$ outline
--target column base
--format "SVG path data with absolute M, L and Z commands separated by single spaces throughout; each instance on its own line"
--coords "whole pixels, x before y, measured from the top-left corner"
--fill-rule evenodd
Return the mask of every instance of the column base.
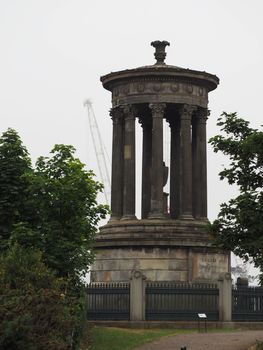
M 118 221 L 122 218 L 118 216 L 114 216 L 110 217 L 110 218 L 108 222 Z
M 190 214 L 183 214 L 179 216 L 179 220 L 194 220 L 194 217 Z
M 199 221 L 209 222 L 208 218 L 206 217 L 198 217 L 195 219 L 201 220 Z
M 168 218 L 163 214 L 165 213 L 150 213 L 148 217 L 148 219 L 159 219 L 157 220 L 162 219 L 160 220 L 165 219 Z
M 138 220 L 136 216 L 134 215 L 127 215 L 129 214 L 125 215 L 120 219 L 121 221 L 130 220 Z

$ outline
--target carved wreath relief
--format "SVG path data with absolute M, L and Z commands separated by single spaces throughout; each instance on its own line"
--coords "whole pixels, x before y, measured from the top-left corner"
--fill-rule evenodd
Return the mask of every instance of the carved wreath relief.
M 191 84 L 187 82 L 169 81 L 139 81 L 116 86 L 114 87 L 112 95 L 112 101 L 114 106 L 120 105 L 122 100 L 122 103 L 134 103 L 126 99 L 133 96 L 137 98 L 142 96 L 142 104 L 143 102 L 143 96 L 155 95 L 162 94 L 163 96 L 167 95 L 168 100 L 173 100 L 173 95 L 176 99 L 176 96 L 185 96 L 186 99 L 188 96 L 192 98 L 197 98 L 197 104 L 201 103 L 205 106 L 207 102 L 207 88 L 200 86 Z

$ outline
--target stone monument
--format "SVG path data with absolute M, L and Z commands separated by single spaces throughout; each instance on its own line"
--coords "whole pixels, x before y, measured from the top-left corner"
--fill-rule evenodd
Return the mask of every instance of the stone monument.
M 208 93 L 217 87 L 219 80 L 216 76 L 208 73 L 165 64 L 165 47 L 171 45 L 166 41 L 155 41 L 150 44 L 155 48 L 156 64 L 112 73 L 101 77 L 102 86 L 112 93 L 112 106 L 110 113 L 113 123 L 112 155 L 111 206 L 111 218 L 105 226 L 101 227 L 96 239 L 96 259 L 91 272 L 91 282 L 129 281 L 132 271 L 140 271 L 149 281 L 216 281 L 221 273 L 229 272 L 230 257 L 228 252 L 221 252 L 212 247 L 206 228 L 207 222 L 207 188 L 206 123 L 209 112 L 207 108 L 208 102 Z M 142 152 L 141 219 L 135 216 L 136 191 L 135 160 L 135 125 L 137 119 L 141 125 L 143 136 Z M 168 176 L 168 169 L 163 160 L 163 122 L 169 123 L 171 136 L 169 174 L 170 189 L 168 194 L 162 191 Z

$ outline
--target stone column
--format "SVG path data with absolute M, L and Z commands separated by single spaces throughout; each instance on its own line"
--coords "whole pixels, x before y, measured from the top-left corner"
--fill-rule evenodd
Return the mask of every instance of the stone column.
M 196 108 L 195 106 L 184 104 L 180 110 L 181 130 L 181 184 L 181 204 L 180 219 L 193 219 L 192 210 L 192 156 L 191 133 L 191 127 L 192 115 Z
M 124 118 L 124 173 L 124 181 L 123 188 L 124 186 L 123 195 L 123 215 L 122 220 L 127 220 L 136 219 L 135 214 L 135 187 L 136 182 L 135 177 L 135 110 L 134 106 L 130 105 L 123 106 Z
M 140 119 L 141 124 L 143 129 L 142 164 L 142 192 L 141 215 L 142 219 L 146 219 L 150 213 L 151 205 L 151 180 L 150 182 L 151 174 L 151 164 L 152 158 L 151 160 L 152 152 L 152 123 L 151 119 L 145 117 Z
M 180 214 L 180 184 L 180 118 L 169 119 L 169 121 L 171 132 L 171 142 L 170 173 L 170 217 L 173 219 L 177 219 Z
M 193 136 L 193 208 L 194 216 L 199 219 L 203 220 L 207 220 L 207 162 L 206 147 L 207 149 L 206 140 L 206 122 L 208 113 L 208 109 L 198 109 L 194 115 L 193 120 L 193 128 L 192 132 Z
M 112 118 L 113 124 L 112 154 L 112 163 L 111 186 L 111 216 L 110 221 L 118 220 L 122 217 L 123 213 L 123 111 L 119 108 L 114 108 L 110 110 L 110 114 Z
M 149 106 L 152 111 L 152 121 L 153 125 L 152 130 L 152 157 L 151 180 L 151 212 L 148 218 L 156 219 L 160 219 L 164 218 L 163 207 L 163 120 L 166 104 L 162 103 L 151 103 Z

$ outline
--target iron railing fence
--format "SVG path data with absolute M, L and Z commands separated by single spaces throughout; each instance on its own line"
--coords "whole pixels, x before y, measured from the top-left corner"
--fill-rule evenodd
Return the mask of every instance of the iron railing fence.
M 162 282 L 149 282 L 146 286 L 146 320 L 173 320 L 177 321 L 182 320 L 188 321 L 198 320 L 198 313 L 205 313 L 208 321 L 211 320 L 215 321 L 219 319 L 219 291 L 216 284 L 198 283 L 184 283 Z
M 90 283 L 87 287 L 86 291 L 87 305 L 87 320 L 130 320 L 130 283 Z
M 263 321 L 263 287 L 237 286 L 232 289 L 232 321 Z

